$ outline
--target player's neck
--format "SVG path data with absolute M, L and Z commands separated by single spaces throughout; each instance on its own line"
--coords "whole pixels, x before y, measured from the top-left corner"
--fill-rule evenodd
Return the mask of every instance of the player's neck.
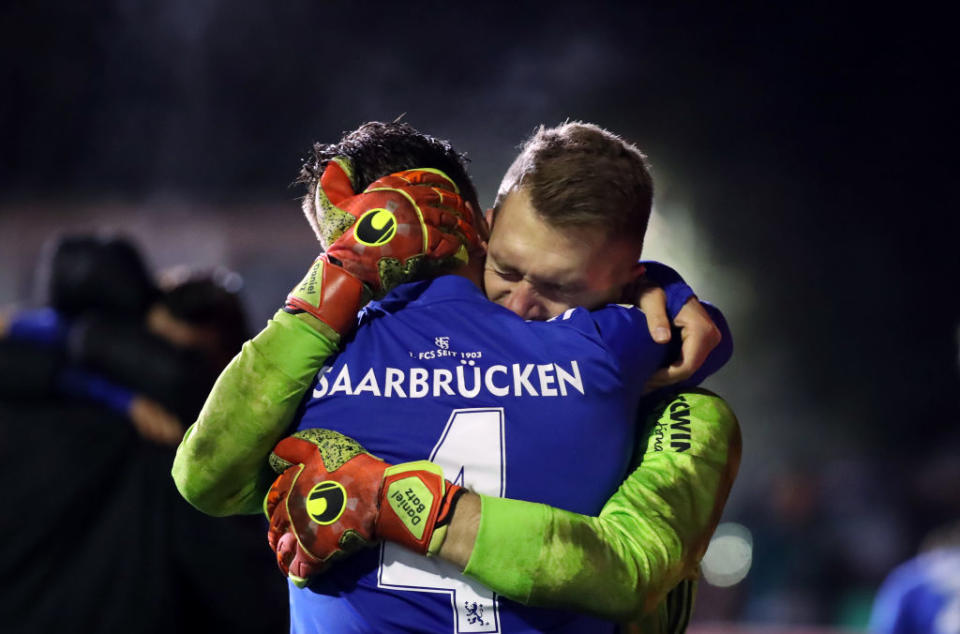
M 467 265 L 450 272 L 451 275 L 455 275 L 466 278 L 482 290 L 483 288 L 483 273 L 482 260 L 478 258 L 471 258 L 471 260 Z

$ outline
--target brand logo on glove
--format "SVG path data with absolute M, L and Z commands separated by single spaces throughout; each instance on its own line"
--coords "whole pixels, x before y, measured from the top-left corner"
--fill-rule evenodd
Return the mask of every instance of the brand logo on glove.
M 306 505 L 307 512 L 312 520 L 321 525 L 328 525 L 337 521 L 345 509 L 347 497 L 344 487 L 336 481 L 324 481 L 315 485 L 307 496 Z
M 371 209 L 363 214 L 355 225 L 354 234 L 359 243 L 369 246 L 381 246 L 389 242 L 396 235 L 397 225 L 396 217 L 388 210 L 383 208 Z

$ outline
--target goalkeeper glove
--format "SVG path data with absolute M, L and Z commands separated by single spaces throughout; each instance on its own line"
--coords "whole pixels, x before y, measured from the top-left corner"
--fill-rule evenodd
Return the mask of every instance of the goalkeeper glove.
M 466 489 L 444 480 L 441 467 L 428 461 L 415 461 L 392 466 L 368 453 L 354 440 L 331 430 L 307 429 L 279 442 L 270 457 L 270 464 L 280 475 L 273 484 L 264 502 L 264 511 L 269 520 L 268 542 L 276 554 L 280 569 L 299 587 L 305 585 L 308 577 L 323 571 L 330 563 L 355 551 L 384 539 L 395 542 L 421 554 L 436 554 L 442 545 L 455 502 Z
M 397 285 L 415 279 L 418 275 L 435 274 L 461 266 L 469 260 L 469 252 L 479 247 L 479 238 L 474 228 L 471 210 L 462 200 L 453 181 L 439 170 L 419 169 L 395 173 L 377 180 L 359 194 L 354 194 L 351 163 L 346 159 L 338 156 L 327 165 L 316 188 L 316 205 L 326 252 L 317 259 L 304 279 L 288 296 L 284 310 L 302 317 L 314 327 L 329 336 L 329 328 L 337 335 L 346 334 L 353 326 L 357 312 L 371 297 L 380 297 Z

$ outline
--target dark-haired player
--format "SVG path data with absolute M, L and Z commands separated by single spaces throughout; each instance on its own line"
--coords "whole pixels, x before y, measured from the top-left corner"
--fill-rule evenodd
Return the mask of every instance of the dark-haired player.
M 558 132 L 568 137 L 566 151 L 584 154 L 578 170 L 566 177 L 582 184 L 583 199 L 607 200 L 613 217 L 601 225 L 582 218 L 545 220 L 532 205 L 522 177 L 495 217 L 489 250 L 503 246 L 497 265 L 485 275 L 501 278 L 504 304 L 515 293 L 526 293 L 528 307 L 551 302 L 527 315 L 552 322 L 530 321 L 485 301 L 479 289 L 484 272 L 476 258 L 454 274 L 400 287 L 365 309 L 356 334 L 324 368 L 296 424 L 297 429 L 328 427 L 357 438 L 371 451 L 393 464 L 428 457 L 443 466 L 450 478 L 488 496 L 459 496 L 445 540 L 420 546 L 443 559 L 467 564 L 467 572 L 508 596 L 536 604 L 562 605 L 617 619 L 637 618 L 694 569 L 730 484 L 735 422 L 724 409 L 717 429 L 699 429 L 694 450 L 688 433 L 678 459 L 667 458 L 672 442 L 651 444 L 647 468 L 654 482 L 628 481 L 606 508 L 617 507 L 605 523 L 601 511 L 627 469 L 634 444 L 634 418 L 644 383 L 664 360 L 666 351 L 651 340 L 645 318 L 636 308 L 611 305 L 592 314 L 575 306 L 615 301 L 642 270 L 636 265 L 652 192 L 642 156 L 631 146 L 593 126 L 573 125 Z M 389 544 L 381 551 L 366 551 L 291 594 L 294 630 L 386 631 L 399 628 L 429 631 L 602 630 L 611 626 L 580 614 L 531 608 L 503 599 L 447 567 Z M 262 463 L 274 442 L 284 435 L 308 376 L 298 369 L 328 358 L 340 342 L 326 335 L 327 346 L 294 346 L 294 329 L 303 329 L 297 315 L 278 313 L 275 323 L 254 340 L 219 382 L 200 420 L 182 446 L 174 472 L 183 493 L 202 509 L 217 513 L 252 511 L 270 478 Z M 379 171 L 439 166 L 434 141 L 403 126 L 365 126 L 334 146 L 321 146 L 306 173 L 308 192 L 304 207 L 323 243 L 354 225 L 329 198 L 360 206 L 366 194 L 333 196 L 346 171 L 350 192 L 363 190 Z M 338 157 L 347 156 L 352 167 L 362 160 L 353 147 L 391 148 L 390 135 L 421 139 L 422 155 L 388 154 L 372 173 L 344 168 Z M 525 251 L 498 240 L 497 226 L 509 226 L 508 220 L 523 219 L 552 245 L 535 260 L 524 260 Z M 717 413 L 710 396 L 689 395 L 670 405 L 687 428 Z M 267 379 L 269 391 L 287 385 L 281 400 L 263 404 L 244 395 Z M 311 563 L 301 552 L 291 553 L 280 544 L 280 561 L 295 577 Z M 476 202 L 459 160 L 446 168 L 462 193 Z M 624 187 L 605 187 L 604 174 L 617 167 L 635 171 Z M 485 577 L 484 555 L 503 562 L 500 578 Z M 249 425 L 236 422 L 237 407 L 256 407 Z M 699 493 L 667 480 L 690 478 L 707 487 Z M 583 513 L 579 515 L 528 502 L 498 501 L 500 496 L 536 501 Z M 621 224 L 616 214 L 637 214 L 635 221 Z M 645 516 L 651 504 L 669 516 Z M 622 535 L 624 517 L 637 534 Z M 667 626 L 670 616 L 663 610 L 654 617 Z M 283 355 L 268 361 L 267 346 Z M 515 528 L 508 544 L 491 537 L 508 535 Z M 312 334 L 330 335 L 322 323 Z

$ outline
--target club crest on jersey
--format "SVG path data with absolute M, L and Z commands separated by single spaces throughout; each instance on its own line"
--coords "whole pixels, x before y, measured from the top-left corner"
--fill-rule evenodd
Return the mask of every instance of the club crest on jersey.
M 355 225 L 354 234 L 359 243 L 369 246 L 381 246 L 389 242 L 397 232 L 397 220 L 392 212 L 384 208 L 375 208 L 364 213 Z
M 336 481 L 324 481 L 315 485 L 311 490 L 306 499 L 306 509 L 311 520 L 321 525 L 330 525 L 339 519 L 346 507 L 347 496 L 344 487 Z

